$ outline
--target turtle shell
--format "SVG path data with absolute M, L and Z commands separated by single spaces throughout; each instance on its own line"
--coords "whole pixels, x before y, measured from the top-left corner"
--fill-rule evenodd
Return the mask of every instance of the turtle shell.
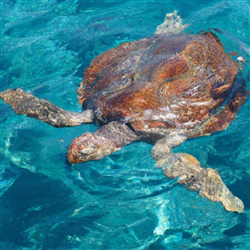
M 143 133 L 165 133 L 174 129 L 193 130 L 198 125 L 203 123 L 213 116 L 221 107 L 230 94 L 235 78 L 238 72 L 238 64 L 226 54 L 220 41 L 213 33 L 208 32 L 201 34 L 194 35 L 182 34 L 165 34 L 157 35 L 137 41 L 124 43 L 119 46 L 104 53 L 94 59 L 84 73 L 84 78 L 77 92 L 84 109 L 92 109 L 97 121 L 103 124 L 113 121 L 119 121 L 130 124 L 135 131 Z

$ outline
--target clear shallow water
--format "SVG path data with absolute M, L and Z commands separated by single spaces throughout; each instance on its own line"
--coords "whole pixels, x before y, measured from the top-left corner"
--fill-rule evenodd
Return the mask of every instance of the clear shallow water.
M 226 131 L 209 136 L 187 141 L 175 150 L 189 153 L 198 158 L 203 165 L 217 169 L 232 192 L 245 202 L 245 212 L 241 214 L 227 212 L 221 204 L 211 202 L 179 186 L 175 186 L 173 181 L 166 179 L 161 170 L 154 168 L 154 162 L 150 155 L 151 146 L 144 143 L 134 143 L 100 161 L 86 163 L 69 167 L 65 160 L 65 154 L 72 139 L 87 131 L 96 131 L 95 125 L 87 125 L 75 128 L 56 129 L 33 119 L 16 115 L 11 108 L 0 101 L 0 110 L 1 133 L 0 142 L 1 172 L 1 242 L 3 249 L 114 249 L 147 249 L 151 250 L 174 249 L 249 249 L 249 212 L 250 206 L 249 187 L 250 137 L 249 114 L 250 99 L 241 109 L 236 119 Z M 130 41 L 152 35 L 167 13 L 176 10 L 180 13 L 185 23 L 190 23 L 188 32 L 194 33 L 207 28 L 217 28 L 226 31 L 226 35 L 219 35 L 227 52 L 234 51 L 247 60 L 243 73 L 249 87 L 249 2 L 245 1 L 106 1 L 55 0 L 47 1 L 15 0 L 11 1 L 3 0 L 1 4 L 1 65 L 0 74 L 1 80 L 0 91 L 10 87 L 20 87 L 39 97 L 48 99 L 65 109 L 79 111 L 81 107 L 77 102 L 75 91 L 82 78 L 83 72 L 93 58 L 105 51 L 125 41 Z

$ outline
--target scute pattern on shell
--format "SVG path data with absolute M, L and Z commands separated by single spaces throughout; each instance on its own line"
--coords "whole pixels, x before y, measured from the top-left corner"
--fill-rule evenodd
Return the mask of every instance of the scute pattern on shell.
M 174 129 L 178 130 L 183 129 L 192 133 L 195 128 L 210 119 L 223 105 L 231 90 L 238 71 L 238 64 L 231 59 L 224 51 L 221 42 L 213 33 L 209 32 L 196 35 L 180 34 L 162 34 L 130 43 L 125 43 L 104 53 L 95 59 L 85 71 L 84 78 L 77 92 L 84 109 L 92 109 L 97 120 L 104 124 L 113 121 L 120 121 L 131 124 L 135 131 L 147 134 L 150 138 L 154 133 L 161 137 Z

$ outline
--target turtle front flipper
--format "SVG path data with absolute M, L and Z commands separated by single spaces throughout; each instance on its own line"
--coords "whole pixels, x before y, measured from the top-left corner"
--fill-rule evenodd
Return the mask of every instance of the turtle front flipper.
M 88 161 L 93 160 L 98 160 L 105 157 L 114 152 L 120 150 L 124 146 L 130 143 L 139 139 L 139 136 L 134 133 L 126 124 L 118 122 L 112 122 L 108 124 L 103 126 L 102 126 L 94 133 L 85 133 L 73 140 L 68 150 L 68 154 L 67 155 L 69 162 L 74 163 L 79 163 Z
M 66 127 L 77 126 L 84 123 L 93 123 L 93 116 L 92 111 L 87 110 L 81 113 L 66 111 L 57 106 L 53 105 L 53 104 L 46 100 L 37 98 L 31 94 L 26 93 L 21 89 L 13 90 L 15 89 L 9 89 L 3 92 L 0 92 L 0 96 L 5 102 L 11 106 L 14 111 L 18 114 L 24 114 L 30 117 L 38 119 L 51 125 L 55 127 Z
M 197 191 L 200 196 L 210 199 L 212 201 L 217 201 L 222 202 L 227 211 L 239 212 L 243 212 L 244 208 L 244 205 L 242 201 L 231 193 L 222 180 L 219 174 L 216 170 L 209 168 L 202 168 L 198 160 L 194 157 L 188 154 L 182 153 L 171 153 L 173 147 L 177 146 L 185 140 L 184 136 L 175 135 L 177 136 L 169 136 L 157 142 L 152 151 L 152 155 L 156 161 L 157 166 L 162 168 L 166 176 L 171 179 L 178 178 L 178 183 L 190 190 Z

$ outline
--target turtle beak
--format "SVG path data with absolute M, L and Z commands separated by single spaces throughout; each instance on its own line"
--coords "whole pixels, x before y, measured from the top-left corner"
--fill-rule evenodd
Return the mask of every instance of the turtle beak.
M 78 101 L 80 104 L 84 104 L 82 103 L 86 100 L 84 99 L 82 99 L 81 96 L 78 96 Z
M 86 92 L 84 90 L 83 84 L 81 83 L 77 90 L 78 100 L 80 104 L 83 104 L 86 99 Z

